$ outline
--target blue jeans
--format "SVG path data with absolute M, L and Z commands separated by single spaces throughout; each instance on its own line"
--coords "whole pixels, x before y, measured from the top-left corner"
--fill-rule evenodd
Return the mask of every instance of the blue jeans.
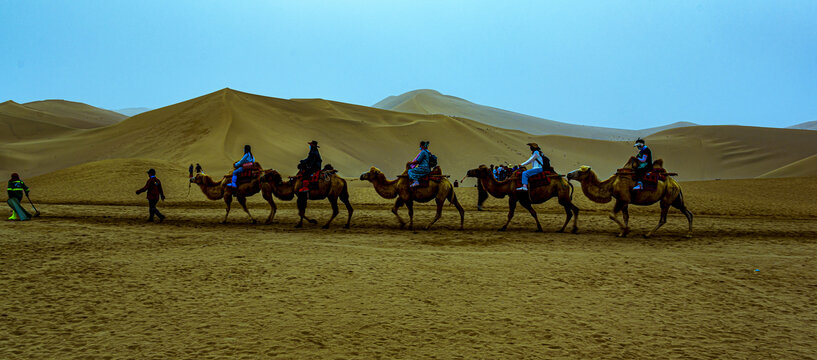
M 522 173 L 522 178 L 521 176 L 522 184 L 524 185 L 528 185 L 529 178 L 533 176 L 537 175 L 543 172 L 543 168 L 535 168 L 533 169 L 527 170 Z
M 232 180 L 231 184 L 233 185 L 237 185 L 237 180 L 238 174 L 242 173 L 245 170 L 241 167 L 235 169 L 232 174 Z

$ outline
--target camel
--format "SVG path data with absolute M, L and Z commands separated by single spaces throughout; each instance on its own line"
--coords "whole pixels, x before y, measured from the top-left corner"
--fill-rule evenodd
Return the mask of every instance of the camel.
M 198 185 L 206 197 L 211 200 L 218 200 L 223 199 L 226 204 L 226 212 L 224 220 L 220 223 L 226 224 L 230 212 L 233 195 L 236 198 L 250 218 L 253 224 L 257 222 L 252 216 L 248 210 L 246 204 L 246 198 L 262 191 L 263 198 L 271 205 L 271 211 L 265 224 L 270 224 L 274 217 L 276 210 L 276 206 L 273 199 L 271 189 L 265 188 L 259 179 L 253 179 L 251 182 L 242 184 L 235 188 L 227 186 L 231 181 L 231 174 L 225 175 L 218 183 L 209 176 L 199 172 L 195 177 L 190 178 L 190 182 Z M 256 170 L 263 171 L 260 166 L 256 163 Z
M 398 214 L 399 208 L 405 204 L 408 210 L 410 220 L 408 225 L 409 230 L 413 230 L 413 205 L 414 201 L 423 203 L 435 200 L 437 205 L 436 216 L 425 228 L 427 230 L 441 217 L 442 209 L 445 202 L 447 200 L 456 207 L 460 214 L 461 219 L 460 230 L 463 230 L 464 220 L 464 210 L 458 201 L 452 185 L 449 180 L 443 177 L 439 181 L 431 180 L 428 186 L 412 188 L 406 172 L 396 180 L 388 180 L 385 175 L 380 170 L 375 167 L 371 167 L 369 172 L 361 174 L 360 179 L 371 182 L 376 192 L 382 197 L 388 199 L 397 198 L 392 209 L 400 224 L 401 229 L 405 228 L 406 223 Z
M 616 199 L 613 211 L 609 214 L 610 218 L 619 225 L 621 232 L 617 235 L 624 238 L 630 231 L 628 224 L 629 217 L 628 210 L 628 204 L 647 206 L 660 201 L 661 214 L 659 222 L 656 227 L 643 236 L 647 238 L 651 236 L 665 223 L 669 207 L 674 207 L 680 210 L 688 219 L 689 227 L 686 237 L 691 239 L 693 215 L 685 206 L 681 187 L 672 177 L 668 176 L 665 181 L 658 181 L 657 190 L 632 190 L 635 184 L 634 175 L 634 169 L 637 160 L 632 156 L 625 167 L 604 181 L 600 181 L 594 171 L 588 166 L 583 166 L 569 173 L 567 179 L 579 181 L 586 197 L 592 201 L 599 203 L 606 203 Z M 654 162 L 654 168 L 662 168 L 663 162 L 660 158 Z M 618 211 L 623 213 L 623 223 L 617 217 Z
M 531 205 L 543 203 L 554 197 L 558 197 L 559 204 L 563 206 L 566 214 L 566 219 L 563 225 L 557 232 L 564 232 L 566 227 L 573 217 L 572 233 L 577 233 L 578 229 L 577 224 L 579 208 L 572 204 L 573 185 L 567 180 L 562 177 L 552 179 L 547 186 L 532 187 L 529 191 L 516 191 L 516 178 L 510 178 L 500 182 L 496 180 L 488 167 L 481 164 L 477 169 L 472 169 L 467 172 L 467 177 L 475 177 L 487 193 L 496 198 L 503 198 L 508 195 L 509 201 L 509 210 L 506 223 L 498 230 L 505 231 L 513 218 L 517 202 L 527 209 L 536 222 L 537 232 L 543 232 L 537 214 Z
M 323 227 L 324 229 L 328 228 L 335 217 L 339 214 L 339 210 L 337 202 L 338 198 L 344 203 L 347 209 L 348 217 L 347 222 L 344 227 L 348 229 L 350 225 L 353 209 L 349 201 L 349 197 L 347 184 L 345 180 L 333 172 L 327 179 L 323 178 L 319 182 L 318 189 L 311 189 L 307 192 L 297 192 L 296 190 L 302 188 L 302 180 L 300 177 L 284 182 L 280 173 L 274 170 L 270 170 L 262 176 L 262 183 L 269 184 L 272 192 L 277 198 L 289 200 L 296 196 L 300 219 L 295 228 L 302 228 L 304 219 L 313 224 L 318 222 L 305 216 L 305 212 L 307 205 L 307 200 L 317 200 L 328 199 L 332 207 L 333 213 L 331 217 Z M 323 170 L 331 170 L 331 166 L 327 165 Z

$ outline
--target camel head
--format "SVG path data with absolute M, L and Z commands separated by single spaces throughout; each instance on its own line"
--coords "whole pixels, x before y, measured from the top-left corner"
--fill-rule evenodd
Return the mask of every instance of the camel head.
M 589 175 L 591 171 L 591 167 L 589 166 L 584 165 L 580 167 L 580 168 L 570 172 L 567 175 L 568 180 L 574 180 L 581 181 Z
M 374 179 L 383 174 L 380 170 L 375 167 L 371 167 L 369 171 L 360 175 L 360 180 L 363 180 L 370 181 Z
M 468 170 L 466 174 L 467 177 L 472 177 L 479 178 L 488 177 L 490 174 L 490 170 L 487 166 L 483 164 L 478 167 L 479 168 Z
M 204 176 L 202 173 L 198 173 L 193 177 L 189 178 L 189 182 L 192 183 L 199 185 L 205 184 L 204 183 Z

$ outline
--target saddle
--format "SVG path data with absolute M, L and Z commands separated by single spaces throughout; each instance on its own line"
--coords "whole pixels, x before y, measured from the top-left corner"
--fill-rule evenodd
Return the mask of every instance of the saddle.
M 439 182 L 442 177 L 443 177 L 441 169 L 439 166 L 435 166 L 430 173 L 422 177 L 418 180 L 419 184 L 416 188 L 428 187 L 431 181 L 435 181 Z
M 616 175 L 631 175 L 636 182 L 641 181 L 642 183 L 642 190 L 651 191 L 657 190 L 659 180 L 660 181 L 666 181 L 668 176 L 675 176 L 678 174 L 667 172 L 665 168 L 663 168 L 663 159 L 658 159 L 653 162 L 653 168 L 642 173 L 640 173 L 630 168 L 622 168 L 617 170 Z M 643 175 L 639 179 L 639 174 Z
M 315 190 L 319 189 L 320 181 L 329 181 L 332 175 L 338 172 L 328 163 L 322 170 L 315 172 L 309 176 L 305 178 L 303 175 L 303 170 L 299 171 L 299 173 L 293 179 L 302 179 L 302 186 L 297 192 L 306 192 L 311 190 Z
M 530 190 L 537 187 L 547 186 L 551 183 L 551 178 L 556 177 L 562 177 L 556 173 L 552 167 L 536 175 L 529 178 L 529 182 L 528 186 Z M 511 178 L 515 180 L 515 187 L 521 187 L 522 183 L 521 179 L 523 170 L 517 170 Z
M 241 166 L 242 171 L 237 176 L 237 185 L 245 184 L 253 181 L 260 178 L 261 174 L 261 170 L 259 166 L 256 166 L 256 163 L 246 163 Z

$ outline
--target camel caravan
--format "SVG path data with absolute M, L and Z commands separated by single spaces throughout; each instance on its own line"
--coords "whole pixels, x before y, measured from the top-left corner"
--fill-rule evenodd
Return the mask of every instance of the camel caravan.
M 483 202 L 490 196 L 497 198 L 508 198 L 507 221 L 498 231 L 505 231 L 513 218 L 517 203 L 526 209 L 534 219 L 537 232 L 544 232 L 533 206 L 554 198 L 565 210 L 565 221 L 556 232 L 564 232 L 570 224 L 570 233 L 577 233 L 579 209 L 573 202 L 574 187 L 570 181 L 578 181 L 586 198 L 598 203 L 606 203 L 616 199 L 609 217 L 620 227 L 617 236 L 624 237 L 630 233 L 628 208 L 630 204 L 644 206 L 659 203 L 661 212 L 658 224 L 644 236 L 649 238 L 664 224 L 670 207 L 678 208 L 687 218 L 690 226 L 686 236 L 691 238 L 693 215 L 685 206 L 681 187 L 663 167 L 663 160 L 652 161 L 652 153 L 641 138 L 634 144 L 639 150 L 638 155 L 630 158 L 628 162 L 607 180 L 601 181 L 589 166 L 583 166 L 563 176 L 555 172 L 537 144 L 528 143 L 532 156 L 520 165 L 508 176 L 498 179 L 487 166 L 483 165 L 467 171 L 466 176 L 477 179 L 479 191 L 478 205 L 481 211 Z M 308 157 L 300 162 L 297 175 L 285 177 L 275 170 L 262 168 L 252 155 L 250 146 L 246 145 L 244 158 L 233 164 L 234 171 L 218 179 L 214 179 L 199 170 L 193 175 L 191 166 L 190 182 L 199 186 L 203 194 L 210 200 L 225 200 L 226 212 L 222 223 L 226 223 L 230 212 L 232 199 L 236 198 L 253 223 L 257 222 L 246 207 L 246 198 L 260 193 L 271 207 L 265 224 L 273 223 L 276 212 L 275 198 L 284 201 L 296 199 L 299 217 L 296 227 L 302 227 L 304 220 L 315 225 L 317 221 L 306 216 L 308 200 L 328 200 L 332 208 L 332 215 L 323 226 L 325 230 L 339 214 L 338 199 L 346 206 L 347 218 L 344 228 L 350 228 L 353 211 L 346 180 L 340 177 L 331 165 L 322 166 L 317 141 L 311 141 Z M 455 206 L 460 216 L 459 231 L 464 228 L 465 211 L 457 199 L 455 187 L 437 164 L 437 157 L 428 151 L 429 142 L 421 141 L 419 154 L 407 164 L 404 172 L 392 181 L 375 166 L 359 176 L 359 180 L 370 182 L 376 193 L 386 199 L 396 199 L 391 211 L 395 216 L 401 229 L 414 230 L 414 202 L 425 203 L 434 200 L 436 204 L 436 216 L 423 228 L 428 229 L 440 219 L 445 202 Z M 399 215 L 398 211 L 404 204 L 408 211 L 408 223 Z M 621 212 L 623 221 L 617 217 Z

